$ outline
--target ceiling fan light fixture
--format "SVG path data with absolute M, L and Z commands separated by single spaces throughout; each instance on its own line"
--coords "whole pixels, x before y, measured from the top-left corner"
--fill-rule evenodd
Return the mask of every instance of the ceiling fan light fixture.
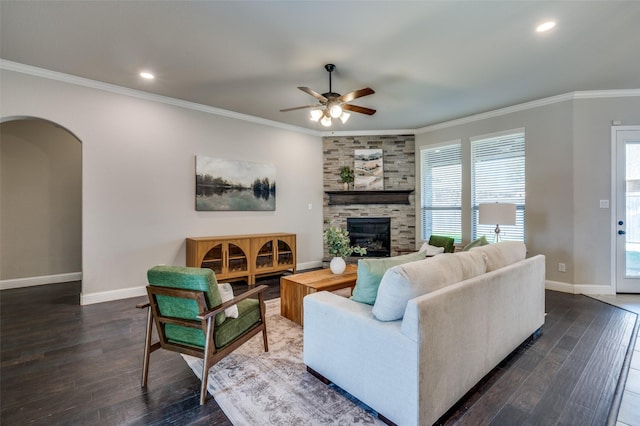
M 282 112 L 292 111 L 302 109 L 309 109 L 310 113 L 309 117 L 311 121 L 316 122 L 320 121 L 323 126 L 328 127 L 332 126 L 332 119 L 340 119 L 343 124 L 347 122 L 351 114 L 346 112 L 345 109 L 352 112 L 369 115 L 375 114 L 376 110 L 360 106 L 349 104 L 355 99 L 370 95 L 376 92 L 372 89 L 367 87 L 341 95 L 332 90 L 331 74 L 335 69 L 335 65 L 326 63 L 325 68 L 329 73 L 329 91 L 321 94 L 307 87 L 298 86 L 298 89 L 315 98 L 320 104 L 302 106 L 283 109 L 279 110 Z M 345 104 L 345 108 L 341 107 Z
M 315 109 L 317 110 L 311 110 L 310 113 L 310 117 L 311 121 L 318 122 L 320 119 L 324 114 L 322 110 L 321 110 Z
M 333 118 L 338 118 L 342 116 L 343 110 L 341 106 L 337 104 L 331 106 L 329 110 L 330 116 Z

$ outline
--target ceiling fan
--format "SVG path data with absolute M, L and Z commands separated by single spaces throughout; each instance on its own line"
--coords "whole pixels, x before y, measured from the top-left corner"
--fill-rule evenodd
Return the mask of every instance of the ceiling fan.
M 301 109 L 311 109 L 311 120 L 315 121 L 319 121 L 325 126 L 331 126 L 331 118 L 340 118 L 343 123 L 346 123 L 350 115 L 347 111 L 355 112 L 370 115 L 374 114 L 376 110 L 360 106 L 349 104 L 352 100 L 375 93 L 373 89 L 367 87 L 342 95 L 332 91 L 331 80 L 331 74 L 335 69 L 335 64 L 326 64 L 324 68 L 329 72 L 329 91 L 325 93 L 320 94 L 307 87 L 299 87 L 297 88 L 319 100 L 319 104 L 308 105 L 279 110 L 283 112 L 291 111 Z

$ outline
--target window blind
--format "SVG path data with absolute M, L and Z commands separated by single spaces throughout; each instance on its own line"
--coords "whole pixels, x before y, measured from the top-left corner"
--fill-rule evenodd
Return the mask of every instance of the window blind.
M 457 243 L 461 241 L 461 142 L 430 148 L 421 149 L 421 198 L 422 240 L 428 240 L 431 235 L 439 235 L 453 237 Z
M 472 183 L 471 187 L 472 201 L 472 240 L 485 234 L 491 241 L 494 235 L 495 224 L 491 225 L 478 225 L 478 204 L 498 202 L 505 203 L 512 203 L 516 205 L 516 226 L 500 225 L 501 232 L 500 236 L 501 240 L 510 240 L 525 241 L 525 135 L 523 130 L 489 137 L 471 138 L 471 149 Z

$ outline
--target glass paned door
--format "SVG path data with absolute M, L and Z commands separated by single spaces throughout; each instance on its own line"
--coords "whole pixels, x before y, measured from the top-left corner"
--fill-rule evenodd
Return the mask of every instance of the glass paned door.
M 617 169 L 616 188 L 617 193 L 616 220 L 616 292 L 621 293 L 640 293 L 640 130 L 617 130 L 616 135 L 616 165 Z

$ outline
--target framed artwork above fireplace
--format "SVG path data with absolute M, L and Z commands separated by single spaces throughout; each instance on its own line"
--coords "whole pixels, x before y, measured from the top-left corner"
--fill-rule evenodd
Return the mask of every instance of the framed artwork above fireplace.
M 354 190 L 384 190 L 383 158 L 383 149 L 356 149 L 354 152 L 354 167 L 355 171 Z

